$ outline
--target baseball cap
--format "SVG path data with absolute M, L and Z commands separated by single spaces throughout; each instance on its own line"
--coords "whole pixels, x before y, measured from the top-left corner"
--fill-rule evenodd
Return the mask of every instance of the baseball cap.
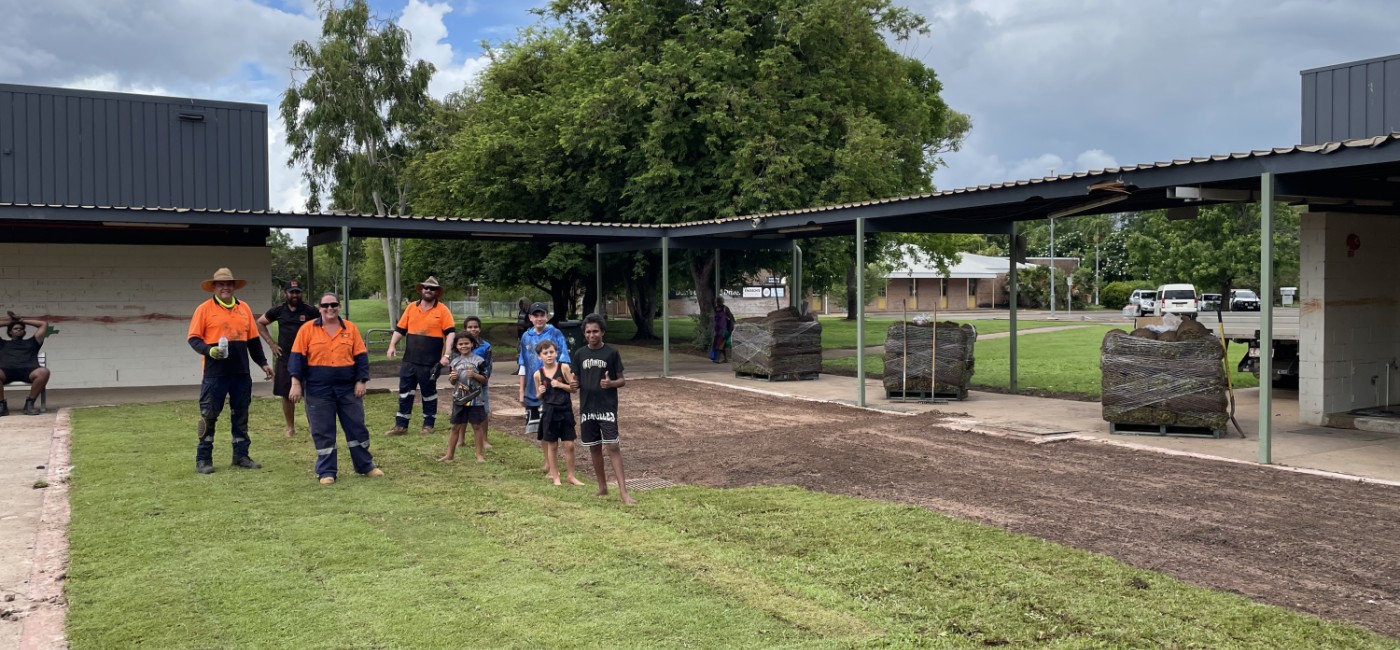
M 545 303 L 541 302 L 536 302 L 531 305 L 528 313 L 531 314 L 538 312 L 549 313 L 549 307 Z
M 299 292 L 303 291 L 302 287 L 298 281 L 293 280 L 286 283 L 285 291 L 289 292 L 293 291 L 297 291 Z

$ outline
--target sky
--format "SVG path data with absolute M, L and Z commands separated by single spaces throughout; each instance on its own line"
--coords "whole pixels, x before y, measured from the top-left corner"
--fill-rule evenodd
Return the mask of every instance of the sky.
M 1394 9 L 1384 0 L 1232 0 L 895 0 L 928 19 L 929 33 L 891 46 L 932 66 L 943 85 L 943 98 L 954 109 L 970 115 L 974 126 L 961 151 L 949 155 L 932 180 L 943 190 L 1091 169 L 1298 144 L 1300 134 L 1301 70 L 1400 53 L 1387 17 Z M 306 192 L 298 170 L 286 167 L 287 151 L 275 111 L 280 96 L 291 81 L 289 49 L 297 40 L 314 40 L 320 31 L 314 0 L 0 0 L 0 82 L 264 103 L 270 105 L 270 192 L 274 209 L 302 210 Z M 533 0 L 370 0 L 375 13 L 410 30 L 415 55 L 438 68 L 429 91 L 438 98 L 465 87 L 485 65 L 482 43 L 499 44 L 536 21 Z

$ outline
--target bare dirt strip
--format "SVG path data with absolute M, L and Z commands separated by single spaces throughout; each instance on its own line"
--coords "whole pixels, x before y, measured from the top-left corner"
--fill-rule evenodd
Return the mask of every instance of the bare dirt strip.
M 622 441 L 630 478 L 651 477 L 720 488 L 766 485 L 795 485 L 819 491 L 909 504 L 1112 556 L 1133 566 L 1160 571 L 1197 585 L 1239 593 L 1253 599 L 1359 625 L 1393 637 L 1400 637 L 1400 487 L 1306 475 L 1255 466 L 1167 455 L 1091 442 L 1072 441 L 1038 445 L 1019 439 L 960 432 L 940 427 L 941 414 L 906 416 L 784 398 L 689 381 L 656 379 L 631 382 L 620 392 Z M 515 418 L 501 417 L 492 426 L 519 431 Z

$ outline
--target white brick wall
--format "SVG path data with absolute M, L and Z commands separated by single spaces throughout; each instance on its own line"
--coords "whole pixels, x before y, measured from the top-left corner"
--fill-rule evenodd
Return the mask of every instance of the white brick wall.
M 226 266 L 250 284 L 237 294 L 248 301 L 256 315 L 267 308 L 271 291 L 271 250 L 260 247 L 102 245 L 70 244 L 0 244 L 0 314 L 10 309 L 24 316 L 52 315 L 57 333 L 47 339 L 43 348 L 53 375 L 51 388 L 84 388 L 126 386 L 198 385 L 202 363 L 186 343 L 189 320 L 196 306 L 210 296 L 199 288 L 200 281 L 210 278 L 217 268 Z
M 1333 213 L 1311 213 L 1303 216 L 1300 242 L 1301 266 L 1300 293 L 1303 297 L 1300 327 L 1304 335 L 1300 352 L 1303 372 L 1300 381 L 1300 421 L 1305 424 L 1321 424 L 1327 414 L 1388 403 L 1400 392 L 1400 373 L 1391 376 L 1391 398 L 1385 395 L 1387 364 L 1400 356 L 1400 283 L 1395 282 L 1393 244 L 1400 239 L 1400 221 L 1392 217 Z M 1346 241 L 1354 233 L 1360 240 L 1360 248 L 1350 252 Z

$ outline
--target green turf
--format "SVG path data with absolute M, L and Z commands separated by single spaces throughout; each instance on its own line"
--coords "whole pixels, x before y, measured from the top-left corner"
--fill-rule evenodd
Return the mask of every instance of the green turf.
M 309 440 L 281 438 L 277 402 L 263 398 L 253 403 L 253 453 L 265 470 L 230 470 L 225 422 L 217 435 L 217 474 L 193 474 L 195 402 L 78 410 L 73 417 L 71 564 L 67 577 L 68 633 L 72 648 L 696 648 L 785 647 L 821 648 L 1037 646 L 1055 648 L 1397 647 L 1394 642 L 1361 630 L 1191 586 L 1093 554 L 908 507 L 780 487 L 726 490 L 685 487 L 639 493 L 635 509 L 591 496 L 591 488 L 555 488 L 539 477 L 537 450 L 496 432 L 489 463 L 437 464 L 444 436 L 374 437 L 373 452 L 388 475 L 382 479 L 357 478 L 342 455 L 342 481 L 328 488 L 316 484 Z M 388 428 L 395 407 L 393 395 L 373 395 L 367 401 L 372 432 Z
M 1100 348 L 1104 335 L 1115 326 L 1091 325 L 1077 329 L 1027 334 L 1017 337 L 1018 389 L 1077 395 L 1097 399 L 1101 394 Z M 979 340 L 974 349 L 975 369 L 971 383 L 972 387 L 1008 391 L 1010 387 L 1009 338 Z M 1236 388 L 1258 387 L 1258 381 L 1252 374 L 1234 371 L 1247 349 L 1245 345 L 1230 345 L 1231 377 Z M 824 360 L 822 371 L 853 375 L 856 364 L 854 357 Z M 867 355 L 865 364 L 867 377 L 873 379 L 883 376 L 883 356 Z

